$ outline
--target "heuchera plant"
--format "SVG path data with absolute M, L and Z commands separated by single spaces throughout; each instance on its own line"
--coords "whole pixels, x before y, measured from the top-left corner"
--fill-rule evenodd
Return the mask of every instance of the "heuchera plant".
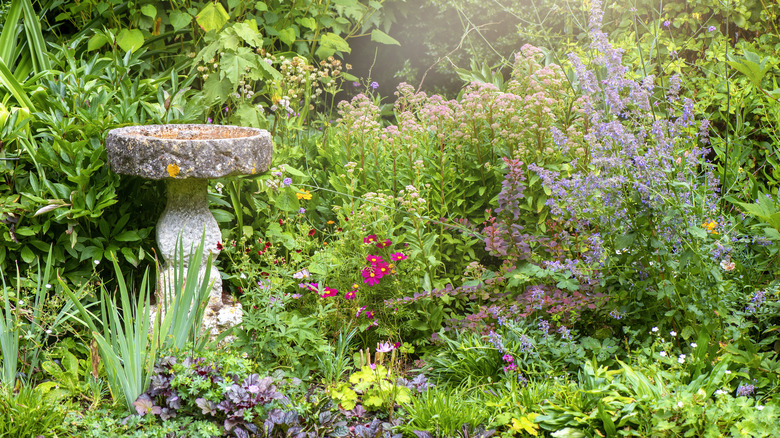
M 276 388 L 271 377 L 262 378 L 256 373 L 248 373 L 248 362 L 241 359 L 231 358 L 222 363 L 214 357 L 188 357 L 181 361 L 171 355 L 161 359 L 154 369 L 150 389 L 142 395 L 133 403 L 139 415 L 159 415 L 163 420 L 182 415 L 222 422 L 225 432 L 233 433 L 237 438 L 247 438 L 252 434 L 258 433 L 268 411 L 276 407 L 286 399 Z

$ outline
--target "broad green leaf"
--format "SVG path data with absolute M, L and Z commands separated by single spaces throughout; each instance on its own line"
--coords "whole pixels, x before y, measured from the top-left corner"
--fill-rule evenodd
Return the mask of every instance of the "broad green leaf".
M 332 32 L 329 32 L 321 36 L 320 43 L 320 47 L 317 49 L 316 54 L 319 58 L 326 58 L 333 55 L 336 51 L 350 53 L 351 49 L 347 41 L 338 35 Z
M 294 43 L 296 38 L 294 28 L 286 28 L 278 31 L 280 41 L 290 46 Z
M 197 14 L 196 21 L 205 32 L 214 30 L 215 31 L 221 29 L 226 24 L 229 19 L 229 15 L 222 5 L 219 3 L 208 2 L 206 6 Z
M 391 45 L 396 45 L 400 46 L 401 45 L 398 41 L 379 29 L 374 29 L 371 33 L 371 41 L 377 42 L 382 44 Z
M 95 34 L 89 39 L 87 49 L 89 51 L 97 50 L 104 46 L 105 44 L 109 42 L 104 34 Z
M 28 264 L 33 262 L 32 261 L 36 258 L 32 250 L 28 247 L 24 247 L 21 252 L 21 256 L 23 261 Z
M 156 18 L 157 14 L 157 10 L 155 6 L 150 4 L 146 4 L 141 7 L 141 13 L 153 19 Z
M 177 31 L 186 27 L 189 26 L 192 21 L 192 16 L 184 11 L 175 10 L 170 12 L 169 17 L 170 23 L 176 32 Z
M 313 18 L 309 17 L 302 17 L 295 20 L 300 25 L 309 29 L 314 30 L 316 29 L 316 22 Z
M 263 42 L 262 36 L 261 36 L 256 22 L 248 19 L 247 21 L 235 24 L 232 27 L 238 37 L 252 47 L 258 47 L 262 46 Z
M 231 83 L 232 87 L 231 91 L 235 90 L 239 82 L 247 72 L 247 68 L 251 69 L 257 65 L 257 56 L 253 51 L 246 47 L 240 47 L 234 52 L 227 52 L 220 58 L 220 77 L 228 79 Z
M 131 51 L 135 52 L 143 46 L 144 40 L 143 34 L 140 30 L 136 29 L 123 29 L 117 36 L 117 43 L 123 51 L 127 52 Z

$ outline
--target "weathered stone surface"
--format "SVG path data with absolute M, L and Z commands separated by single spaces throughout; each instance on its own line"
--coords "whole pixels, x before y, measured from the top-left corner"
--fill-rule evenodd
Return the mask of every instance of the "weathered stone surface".
M 270 134 L 265 130 L 234 126 L 206 125 L 150 125 L 121 128 L 110 131 L 105 142 L 112 171 L 120 174 L 135 175 L 150 179 L 166 179 L 168 202 L 157 224 L 157 243 L 166 264 L 160 275 L 160 293 L 169 289 L 178 261 L 175 257 L 178 239 L 180 235 L 183 252 L 179 255 L 186 266 L 192 263 L 200 266 L 199 281 L 203 281 L 206 273 L 205 262 L 210 251 L 215 260 L 219 253 L 217 243 L 222 239 L 219 226 L 207 206 L 207 179 L 238 175 L 258 174 L 267 170 L 272 160 L 272 143 Z M 212 265 L 209 276 L 212 285 L 203 323 L 204 329 L 213 335 L 241 322 L 243 313 L 240 304 L 224 304 L 222 300 L 222 281 L 218 269 Z M 201 242 L 204 237 L 204 257 L 201 261 L 191 259 L 192 252 Z M 157 295 L 160 302 L 163 296 Z
M 133 126 L 111 130 L 106 139 L 106 146 L 110 168 L 118 174 L 135 175 L 150 179 L 181 178 L 198 178 L 205 179 L 236 175 L 248 175 L 266 171 L 270 167 L 272 156 L 272 143 L 270 133 L 261 129 L 233 126 L 183 124 L 179 125 L 161 125 Z
M 207 193 L 208 179 L 177 179 L 167 180 L 167 204 L 157 223 L 156 232 L 157 243 L 164 260 L 169 264 L 175 265 L 174 255 L 176 251 L 177 240 L 181 234 L 181 243 L 186 256 L 183 261 L 185 266 L 190 263 L 189 255 L 199 244 L 204 237 L 204 259 L 201 264 L 205 263 L 205 259 L 210 251 L 214 254 L 214 260 L 218 255 L 217 243 L 221 241 L 221 231 L 215 219 L 208 208 Z

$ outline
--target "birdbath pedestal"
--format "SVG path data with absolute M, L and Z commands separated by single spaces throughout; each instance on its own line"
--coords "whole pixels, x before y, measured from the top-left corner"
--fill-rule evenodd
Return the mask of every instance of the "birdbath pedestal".
M 204 278 L 206 259 L 210 250 L 214 260 L 220 254 L 216 244 L 222 240 L 218 224 L 208 208 L 207 195 L 208 179 L 261 173 L 269 168 L 272 158 L 272 143 L 270 134 L 264 130 L 254 128 L 231 126 L 183 124 L 179 125 L 161 125 L 133 126 L 111 130 L 106 139 L 109 165 L 115 173 L 167 181 L 167 205 L 157 224 L 156 235 L 157 243 L 165 263 L 160 279 L 161 291 L 169 290 L 165 285 L 174 278 L 172 273 L 179 261 L 174 259 L 180 235 L 183 252 L 179 256 L 185 267 L 194 262 L 200 265 L 200 279 Z M 209 280 L 213 282 L 203 324 L 212 335 L 241 321 L 241 306 L 223 306 L 221 277 L 216 267 L 212 266 Z M 192 260 L 192 252 L 199 244 L 205 233 L 203 260 Z

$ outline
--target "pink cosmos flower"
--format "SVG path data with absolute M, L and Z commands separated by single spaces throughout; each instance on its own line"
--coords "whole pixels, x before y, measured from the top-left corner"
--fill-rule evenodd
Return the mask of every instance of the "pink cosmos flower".
M 354 300 L 356 297 L 356 290 L 352 290 L 352 291 L 347 292 L 344 297 L 345 299 L 350 300 Z
M 400 252 L 395 253 L 391 254 L 391 260 L 396 261 L 404 260 L 408 258 L 406 255 Z
M 376 247 L 380 249 L 383 248 L 390 246 L 392 243 L 390 239 L 386 239 L 384 242 L 380 242 L 376 244 Z
M 364 278 L 364 282 L 371 286 L 377 285 L 382 275 L 377 272 L 373 267 L 368 267 L 361 270 L 361 274 Z
M 367 311 L 364 313 L 367 319 L 373 319 L 374 317 L 374 311 Z
M 368 255 L 366 258 L 366 260 L 372 264 L 383 262 L 383 260 L 380 256 L 372 255 Z
M 388 264 L 382 261 L 380 261 L 372 266 L 374 271 L 376 272 L 378 278 L 382 278 L 382 277 L 390 272 L 390 268 Z
M 357 312 L 355 316 L 355 318 L 358 318 L 360 315 L 362 311 L 366 309 L 366 306 L 362 306 Z
M 321 294 L 321 298 L 332 297 L 338 295 L 338 290 L 333 288 L 327 287 L 324 288 L 325 293 Z
M 364 239 L 363 238 L 365 244 L 369 244 L 377 241 L 377 236 L 374 234 L 366 236 Z

